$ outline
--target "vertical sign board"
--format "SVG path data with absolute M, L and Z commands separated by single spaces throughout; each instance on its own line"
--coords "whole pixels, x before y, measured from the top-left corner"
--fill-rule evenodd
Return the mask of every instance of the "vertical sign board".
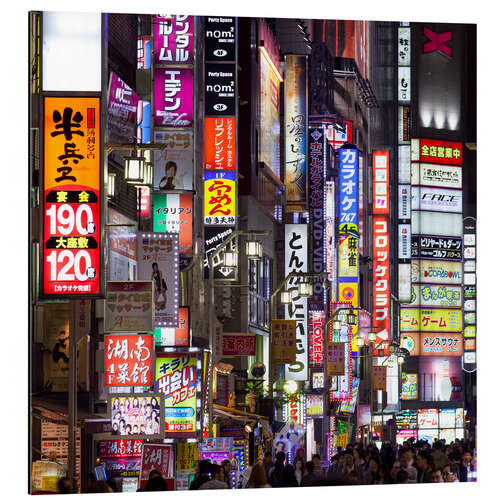
M 325 263 L 326 259 L 325 250 L 325 186 L 327 151 L 328 143 L 326 139 L 325 129 L 325 125 L 321 124 L 309 124 L 308 138 L 309 154 L 308 182 L 309 188 L 309 197 L 308 201 L 309 209 L 310 243 L 311 267 L 311 271 L 315 273 L 322 273 L 325 269 Z M 313 284 L 313 295 L 309 300 L 309 307 L 314 310 L 324 310 L 326 299 L 326 292 L 323 288 L 320 280 L 315 280 Z
M 326 316 L 325 311 L 309 311 L 309 364 L 312 371 L 317 371 L 323 369 L 325 351 L 324 327 L 326 320 Z
M 237 196 L 236 189 L 236 172 L 217 172 L 205 171 L 204 176 L 204 219 L 205 225 L 234 226 L 236 222 L 236 200 Z
M 295 380 L 307 380 L 308 366 L 308 355 L 307 351 L 308 341 L 308 332 L 307 328 L 308 318 L 307 313 L 308 309 L 307 298 L 298 296 L 298 284 L 297 279 L 293 279 L 289 282 L 288 289 L 292 294 L 292 303 L 285 306 L 285 319 L 292 320 L 296 320 L 296 360 L 295 364 L 289 364 L 285 365 L 285 378 Z M 285 276 L 292 272 L 307 272 L 308 268 L 308 224 L 285 224 Z
M 272 319 L 271 342 L 271 357 L 273 364 L 294 364 L 296 360 L 296 320 L 290 320 Z
M 233 17 L 208 17 L 204 17 L 205 29 L 204 35 L 205 59 L 207 61 L 228 62 L 235 61 L 236 51 L 236 19 Z
M 213 170 L 232 171 L 236 169 L 236 118 L 232 117 L 205 117 L 205 170 Z
M 307 55 L 285 55 L 286 76 L 285 83 L 285 176 L 286 198 L 286 211 L 291 212 L 304 212 L 306 209 L 307 187 L 306 161 L 307 155 L 307 136 L 306 132 L 307 116 Z
M 100 241 L 101 225 L 100 219 L 101 199 L 101 161 L 100 98 L 96 97 L 44 97 L 43 185 L 43 272 L 41 296 L 74 296 L 97 295 L 101 293 L 101 245 Z
M 192 64 L 194 59 L 194 53 L 193 49 L 194 45 L 193 35 L 194 31 L 194 20 L 193 16 L 185 15 L 174 15 L 169 19 L 156 15 L 154 18 L 154 65 L 188 64 Z
M 463 307 L 464 321 L 464 337 L 467 333 L 468 338 L 464 340 L 464 357 L 464 363 L 471 364 L 476 364 L 476 308 L 475 304 L 477 289 L 475 276 L 476 262 L 476 219 L 472 217 L 465 217 L 463 223 L 463 258 L 463 269 L 464 283 L 471 283 L 464 286 L 464 303 Z

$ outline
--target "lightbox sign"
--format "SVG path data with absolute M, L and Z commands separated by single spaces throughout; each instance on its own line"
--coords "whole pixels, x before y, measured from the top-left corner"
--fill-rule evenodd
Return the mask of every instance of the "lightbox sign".
M 411 160 L 424 163 L 435 163 L 443 165 L 462 165 L 463 157 L 463 152 L 462 143 L 458 142 L 447 141 L 428 139 L 411 139 Z
M 346 143 L 353 143 L 353 122 L 350 120 L 343 120 L 341 121 L 337 121 L 333 124 L 328 125 L 327 130 L 327 138 L 329 143 L 334 150 L 337 151 Z
M 215 63 L 205 63 L 205 116 L 234 116 L 236 113 L 236 65 L 232 64 L 226 64 L 222 65 Z
M 155 339 L 155 345 L 160 346 L 171 347 L 190 346 L 190 309 L 187 307 L 179 307 L 178 312 L 178 327 L 156 327 L 154 331 Z
M 412 225 L 412 234 L 417 234 L 439 236 L 451 236 L 462 237 L 462 214 L 440 212 L 420 211 L 416 211 L 412 213 L 411 223 Z
M 411 333 L 405 332 L 401 333 L 400 340 L 400 347 L 404 348 L 408 350 L 411 356 L 418 356 L 420 353 L 420 333 Z
M 420 336 L 420 356 L 462 356 L 463 352 L 463 341 L 462 334 L 425 334 L 423 332 Z
M 389 151 L 373 151 L 373 204 L 372 211 L 374 215 L 389 215 Z
M 409 103 L 411 99 L 411 87 L 410 83 L 411 79 L 411 67 L 402 67 L 401 65 L 398 69 L 398 98 L 399 102 L 404 103 Z
M 156 67 L 154 70 L 154 127 L 191 127 L 193 124 L 193 70 L 190 68 L 160 68 Z
M 158 353 L 156 357 L 156 390 L 165 395 L 165 437 L 195 437 L 197 428 L 197 363 L 197 355 L 190 353 Z
M 309 311 L 309 362 L 311 369 L 317 369 L 322 367 L 324 362 L 325 345 L 324 334 L 324 327 L 326 319 L 326 315 L 324 311 Z
M 418 428 L 438 428 L 438 417 L 439 409 L 419 409 L 417 415 Z
M 226 62 L 235 61 L 236 31 L 236 18 L 232 17 L 216 17 L 206 16 L 204 20 L 205 29 L 204 33 L 205 61 L 211 61 Z
M 115 73 L 111 72 L 108 90 L 108 125 L 107 129 L 108 133 L 108 140 L 112 142 L 127 142 L 129 138 L 136 135 L 139 96 L 120 78 Z
M 410 45 L 411 37 L 411 27 L 398 27 L 398 66 L 410 66 L 411 62 L 411 43 Z
M 209 279 L 209 258 L 219 245 L 231 235 L 234 229 L 230 227 L 205 227 L 204 230 L 205 237 L 204 248 L 204 279 Z M 233 281 L 237 278 L 237 268 L 233 267 L 227 267 L 223 266 L 222 254 L 220 252 L 218 258 L 214 259 L 214 278 L 215 280 L 219 279 Z M 236 240 L 233 240 L 231 244 L 231 250 L 236 250 Z
M 398 258 L 401 260 L 407 260 L 411 258 L 411 224 L 398 224 Z
M 307 186 L 306 160 L 307 156 L 307 136 L 306 132 L 307 120 L 307 55 L 285 55 L 286 74 L 285 85 L 285 176 L 286 202 L 287 212 L 304 212 L 306 208 Z
M 193 46 L 194 20 L 193 16 L 185 15 L 173 15 L 170 19 L 160 16 L 154 16 L 154 61 L 155 65 L 186 64 L 193 64 Z
M 411 185 L 400 184 L 398 187 L 398 218 L 403 220 L 411 218 Z
M 460 308 L 462 305 L 462 286 L 442 285 L 423 285 L 413 284 L 411 288 L 411 296 L 410 305 L 420 307 L 452 307 Z
M 463 323 L 462 320 L 462 311 L 459 309 L 426 309 L 400 308 L 400 332 L 462 332 Z
M 462 267 L 461 262 L 449 261 L 425 260 L 419 260 L 419 270 L 418 281 L 422 283 L 441 284 L 462 284 Z
M 360 379 L 357 377 L 353 377 L 352 382 L 352 396 L 350 400 L 345 400 L 341 402 L 340 408 L 340 412 L 347 413 L 354 413 L 355 411 L 358 398 L 359 385 Z
M 411 117 L 411 110 L 410 106 L 399 106 L 399 113 L 398 140 L 399 144 L 410 144 Z
M 42 255 L 43 261 L 42 296 L 69 295 L 73 296 L 96 295 L 100 293 L 101 267 L 100 221 L 101 191 L 101 160 L 100 97 L 44 97 L 43 191 L 43 230 L 44 238 Z
M 462 191 L 460 190 L 443 189 L 439 188 L 418 186 L 413 186 L 411 190 L 412 198 L 412 210 L 423 210 L 456 213 L 462 213 L 463 205 Z
M 306 397 L 306 417 L 310 418 L 314 418 L 323 417 L 323 395 L 315 395 L 307 394 Z
M 411 184 L 414 185 L 430 186 L 442 188 L 451 188 L 462 189 L 462 168 L 455 166 L 436 165 L 420 163 L 411 163 Z
M 341 148 L 339 155 L 339 233 L 353 232 L 358 233 L 358 150 L 353 148 Z
M 285 379 L 290 380 L 307 380 L 308 376 L 308 355 L 307 351 L 308 345 L 308 302 L 307 298 L 298 296 L 298 280 L 295 278 L 289 281 L 288 289 L 292 294 L 292 303 L 285 306 L 285 319 L 292 320 L 296 320 L 296 360 L 295 364 L 289 364 L 285 365 Z M 308 268 L 308 224 L 285 224 L 285 276 L 292 272 L 307 272 Z
M 352 344 L 351 327 L 344 323 L 339 331 L 333 330 L 333 326 L 330 322 L 329 331 L 329 336 L 331 336 L 331 341 L 335 343 L 341 342 L 345 345 L 344 358 L 344 375 L 332 377 L 332 389 L 330 392 L 330 401 L 342 401 L 351 399 L 352 395 Z M 344 308 L 352 305 L 347 302 L 330 302 L 330 317 L 332 317 L 336 310 L 340 308 Z M 339 318 L 345 317 L 348 311 L 346 310 L 339 313 Z
M 232 117 L 205 117 L 205 124 L 204 150 L 205 158 L 205 170 L 215 170 L 232 171 L 236 169 L 236 118 Z
M 402 373 L 401 378 L 401 400 L 418 400 L 418 373 Z
M 204 174 L 204 223 L 207 225 L 234 225 L 236 221 L 236 172 L 216 172 L 206 171 Z
M 179 255 L 192 254 L 193 238 L 193 194 L 164 193 L 153 193 L 153 231 L 157 233 L 165 232 L 179 234 Z
M 411 244 L 411 256 L 414 258 L 454 260 L 461 261 L 462 259 L 462 238 L 427 236 L 413 236 Z

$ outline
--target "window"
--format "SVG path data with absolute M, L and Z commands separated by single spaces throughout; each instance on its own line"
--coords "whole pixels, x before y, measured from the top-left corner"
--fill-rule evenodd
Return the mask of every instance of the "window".
M 271 260 L 265 256 L 259 260 L 249 260 L 248 268 L 249 272 L 248 276 L 249 286 L 248 311 L 248 318 L 249 324 L 268 331 L 270 327 L 269 306 L 271 279 Z

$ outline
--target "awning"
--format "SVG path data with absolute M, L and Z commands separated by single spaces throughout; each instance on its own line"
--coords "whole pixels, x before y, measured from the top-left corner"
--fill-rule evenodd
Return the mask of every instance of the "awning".
M 245 421 L 257 421 L 262 420 L 268 422 L 268 417 L 266 416 L 256 414 L 216 404 L 213 404 L 214 413 L 229 417 L 233 419 Z

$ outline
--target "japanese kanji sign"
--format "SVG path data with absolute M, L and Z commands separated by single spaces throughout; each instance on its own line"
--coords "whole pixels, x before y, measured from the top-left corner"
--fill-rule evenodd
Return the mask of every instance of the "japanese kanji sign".
M 402 373 L 401 380 L 401 400 L 418 400 L 418 373 Z
M 462 239 L 460 238 L 429 236 L 412 236 L 411 241 L 411 254 L 412 258 L 423 258 L 443 260 L 456 260 L 461 261 L 463 252 L 462 243 Z
M 382 365 L 380 366 L 372 366 L 372 390 L 375 391 L 379 390 L 386 391 L 387 366 Z
M 205 154 L 205 170 L 215 170 L 232 171 L 236 169 L 236 118 L 232 117 L 205 117 L 205 136 L 204 140 Z
M 108 405 L 112 430 L 111 435 L 128 436 L 132 435 L 138 438 L 146 438 L 150 439 L 163 438 L 164 433 L 163 418 L 163 395 L 152 393 L 129 393 L 125 394 L 113 394 L 109 395 Z
M 410 66 L 411 62 L 411 27 L 398 27 L 398 66 Z
M 137 112 L 139 100 L 139 96 L 120 78 L 115 73 L 111 72 L 108 93 L 108 140 L 112 142 L 127 142 L 129 138 L 136 135 L 137 121 Z
M 41 290 L 42 295 L 68 295 L 75 296 L 100 294 L 101 265 L 100 252 L 100 187 L 101 183 L 100 130 L 100 99 L 96 97 L 44 97 L 43 196 L 43 255 Z
M 458 286 L 444 285 L 423 285 L 414 284 L 411 288 L 411 301 L 408 303 L 413 306 L 434 307 L 447 307 L 460 308 L 462 305 L 462 287 Z
M 140 487 L 144 487 L 149 477 L 150 472 L 154 469 L 159 471 L 164 478 L 172 477 L 174 474 L 174 453 L 171 445 L 161 444 L 144 443 L 142 449 L 140 477 Z
M 197 428 L 197 417 L 196 412 L 197 404 L 197 355 L 185 352 L 187 353 L 158 353 L 156 360 L 156 390 L 165 395 L 165 431 L 167 437 L 195 437 Z
M 195 463 L 198 459 L 198 443 L 186 442 L 177 442 L 176 447 L 176 471 L 189 470 L 193 470 Z
M 388 215 L 389 213 L 390 200 L 389 185 L 389 150 L 375 150 L 373 153 L 373 204 L 372 213 L 378 215 Z
M 187 64 L 193 64 L 193 43 L 194 21 L 193 16 L 183 15 L 174 15 L 169 19 L 159 16 L 154 16 L 154 65 Z
M 411 184 L 415 185 L 432 186 L 446 188 L 462 188 L 462 167 L 456 166 L 426 164 L 422 163 L 411 163 Z
M 382 343 L 377 349 L 384 349 L 384 355 L 388 355 L 388 342 L 390 339 L 391 326 L 390 319 L 390 251 L 389 218 L 386 216 L 374 216 L 373 221 L 373 325 L 377 334 L 376 344 Z
M 160 327 L 171 326 L 178 327 L 178 299 L 179 233 L 138 233 L 137 237 L 138 255 L 138 279 L 153 281 L 154 320 L 154 325 Z
M 340 408 L 340 412 L 345 413 L 354 413 L 355 411 L 358 398 L 359 385 L 360 379 L 357 377 L 353 377 L 352 382 L 352 396 L 350 400 L 345 400 L 341 403 Z
M 339 241 L 339 259 L 338 274 L 339 278 L 344 278 L 349 277 L 358 279 L 358 267 L 359 263 L 358 258 L 358 239 L 352 236 L 341 235 Z
M 224 334 L 222 338 L 222 356 L 255 356 L 256 348 L 256 334 L 245 333 L 243 334 Z
M 273 364 L 294 364 L 296 360 L 296 320 L 292 320 L 272 319 L 271 344 L 271 355 Z
M 346 233 L 350 231 L 358 233 L 358 150 L 353 148 L 341 148 L 339 154 L 340 163 L 339 166 L 339 233 Z
M 306 132 L 307 118 L 307 55 L 285 55 L 286 74 L 285 85 L 285 170 L 286 204 L 287 212 L 302 212 L 306 210 L 307 180 L 306 169 L 307 147 L 307 136 Z
M 326 348 L 326 362 L 327 376 L 342 376 L 345 371 L 345 342 L 334 342 L 332 343 L 327 343 Z
M 324 326 L 326 319 L 326 315 L 324 311 L 309 311 L 309 363 L 311 369 L 319 369 L 323 367 L 325 351 Z
M 154 353 L 153 342 L 153 335 L 142 334 L 140 335 L 105 335 L 105 386 L 112 386 L 130 387 L 134 386 L 148 386 L 154 384 L 153 375 L 153 357 Z
M 438 428 L 438 417 L 439 409 L 420 409 L 417 416 L 418 422 L 418 428 Z
M 420 161 L 426 163 L 435 163 L 443 165 L 462 165 L 463 157 L 463 152 L 462 143 L 456 142 L 428 139 L 411 139 L 411 161 Z
M 398 98 L 399 102 L 404 103 L 409 103 L 411 99 L 411 84 L 410 86 L 411 78 L 411 67 L 398 66 L 398 83 L 399 81 L 398 90 Z
M 429 332 L 462 332 L 462 309 L 426 309 L 400 308 L 400 330 L 406 332 L 420 331 Z
M 428 334 L 420 333 L 420 356 L 462 356 L 463 352 L 463 341 L 462 334 Z
M 301 428 L 304 424 L 304 403 L 303 399 L 306 395 L 299 393 L 297 393 L 292 396 L 290 401 L 288 401 L 284 404 L 283 409 L 284 421 L 288 423 L 292 423 L 296 424 Z
M 160 68 L 156 67 L 154 70 L 154 127 L 189 127 L 193 125 L 193 70 L 190 68 Z
M 215 172 L 205 171 L 204 194 L 204 221 L 206 225 L 234 225 L 236 218 L 236 172 Z
M 109 332 L 150 332 L 153 328 L 153 309 L 152 311 L 153 298 L 152 281 L 107 281 L 107 295 L 105 303 L 104 318 L 104 331 Z
M 285 319 L 296 320 L 296 363 L 285 365 L 285 378 L 295 380 L 307 380 L 308 370 L 308 355 L 307 351 L 308 341 L 308 332 L 307 328 L 308 320 L 308 303 L 307 298 L 300 297 L 298 293 L 298 279 L 294 278 L 288 282 L 288 290 L 292 295 L 292 303 L 285 306 Z M 285 276 L 292 272 L 307 272 L 308 268 L 308 240 L 307 236 L 308 228 L 307 224 L 285 224 Z
M 153 193 L 153 231 L 159 233 L 164 232 L 175 233 L 179 233 L 179 255 L 188 255 L 192 254 L 193 238 L 193 194 L 164 193 Z

